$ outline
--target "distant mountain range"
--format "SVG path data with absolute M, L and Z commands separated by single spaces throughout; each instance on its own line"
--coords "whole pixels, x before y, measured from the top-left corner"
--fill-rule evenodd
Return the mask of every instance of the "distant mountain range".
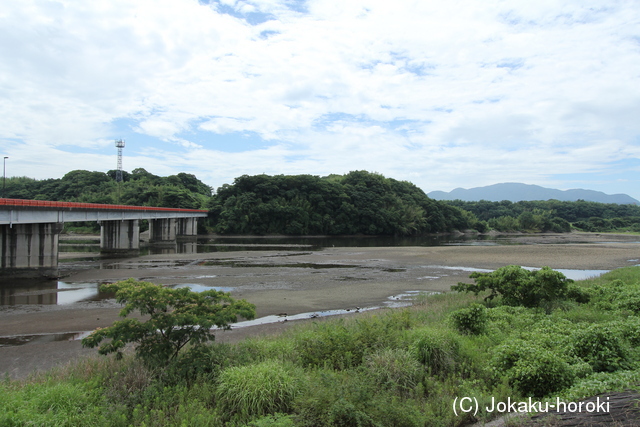
M 501 201 L 506 200 L 514 202 L 520 201 L 543 200 L 555 199 L 562 201 L 574 201 L 581 200 L 604 203 L 629 204 L 640 204 L 639 201 L 625 194 L 618 194 L 610 195 L 597 191 L 580 189 L 560 190 L 519 183 L 501 183 L 483 187 L 478 187 L 469 189 L 457 188 L 449 192 L 437 191 L 433 191 L 427 194 L 430 198 L 438 200 L 450 200 L 477 201 L 481 200 L 494 201 Z

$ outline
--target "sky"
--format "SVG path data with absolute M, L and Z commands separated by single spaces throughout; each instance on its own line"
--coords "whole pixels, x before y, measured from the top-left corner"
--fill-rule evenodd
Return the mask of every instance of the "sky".
M 583 188 L 640 198 L 640 2 L 636 0 L 258 0 L 116 0 L 104 1 L 8 0 L 0 9 L 0 155 L 5 156 L 5 176 L 25 176 L 38 179 L 58 178 L 75 169 L 107 172 L 117 167 L 116 139 L 124 139 L 123 170 L 142 168 L 159 176 L 190 172 L 215 189 L 244 174 L 309 174 L 322 176 L 365 170 L 412 182 L 426 192 L 516 182 L 561 189 Z

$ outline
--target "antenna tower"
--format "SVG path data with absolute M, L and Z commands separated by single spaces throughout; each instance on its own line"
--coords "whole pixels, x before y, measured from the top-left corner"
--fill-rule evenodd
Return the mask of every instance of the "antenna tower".
M 123 139 L 115 140 L 115 144 L 118 150 L 117 166 L 116 175 L 116 182 L 122 182 L 123 178 L 122 169 L 122 151 L 125 146 L 125 142 Z

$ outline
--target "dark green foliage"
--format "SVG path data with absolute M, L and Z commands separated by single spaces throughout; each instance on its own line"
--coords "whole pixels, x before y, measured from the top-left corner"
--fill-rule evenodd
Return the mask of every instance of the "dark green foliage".
M 454 311 L 450 316 L 454 326 L 458 331 L 464 334 L 478 335 L 485 331 L 488 320 L 485 306 L 476 303 L 471 305 L 468 307 Z
M 162 365 L 178 356 L 180 350 L 189 343 L 198 347 L 215 338 L 210 329 L 215 326 L 225 328 L 237 320 L 238 315 L 251 320 L 255 315 L 255 307 L 244 300 L 233 300 L 228 293 L 212 290 L 199 293 L 193 292 L 188 288 L 173 289 L 146 282 L 138 282 L 133 279 L 101 286 L 101 292 L 115 293 L 118 302 L 125 305 L 119 314 L 123 318 L 136 311 L 149 319 L 144 321 L 137 318 L 131 318 L 116 322 L 110 327 L 98 329 L 82 340 L 83 346 L 93 348 L 98 346 L 101 354 L 116 353 L 117 357 L 122 357 L 122 351 L 127 343 L 136 343 L 136 354 L 146 362 L 153 365 Z
M 629 284 L 619 279 L 603 284 L 599 284 L 592 287 L 586 291 L 594 305 L 600 308 L 608 310 L 626 310 L 631 312 L 636 315 L 640 314 L 640 282 L 633 284 Z
M 225 234 L 285 234 L 292 235 L 315 234 L 329 235 L 350 234 L 385 235 L 414 235 L 470 228 L 475 219 L 461 210 L 430 199 L 424 192 L 409 182 L 400 181 L 363 171 L 356 171 L 343 176 L 332 176 L 324 178 L 308 175 L 287 176 L 283 175 L 271 176 L 265 175 L 249 176 L 245 175 L 235 179 L 233 184 L 220 187 L 210 204 L 212 217 L 216 223 L 216 231 Z
M 475 202 L 466 202 L 459 200 L 444 202 L 450 205 L 468 211 L 481 221 L 487 221 L 490 226 L 499 231 L 536 231 L 567 232 L 571 231 L 571 224 L 582 231 L 595 232 L 602 232 L 619 230 L 628 231 L 635 231 L 640 230 L 640 206 L 628 204 L 609 204 L 594 202 L 587 202 L 582 200 L 574 202 L 553 200 L 543 201 L 528 201 L 512 202 L 508 201 L 494 202 L 483 200 Z
M 544 307 L 549 309 L 551 304 L 567 297 L 568 284 L 574 282 L 562 274 L 547 267 L 537 270 L 530 271 L 518 266 L 510 265 L 489 273 L 474 272 L 469 276 L 475 280 L 475 284 L 460 283 L 452 287 L 452 290 L 460 292 L 472 292 L 477 295 L 490 289 L 491 293 L 485 300 L 491 300 L 499 295 L 503 304 L 512 306 L 537 307 Z
M 575 378 L 574 369 L 557 353 L 523 340 L 513 340 L 505 344 L 499 346 L 494 349 L 494 357 L 491 362 L 492 366 L 500 376 L 504 377 L 509 383 L 525 396 L 544 397 L 570 386 Z
M 328 417 L 328 425 L 339 427 L 376 427 L 376 425 L 369 415 L 365 412 L 356 408 L 356 406 L 350 402 L 342 399 L 337 401 L 329 408 Z
M 595 372 L 612 372 L 629 367 L 629 356 L 628 349 L 621 338 L 620 331 L 610 325 L 596 324 L 579 330 L 575 332 L 573 339 L 573 346 L 575 355 L 589 364 Z
M 117 184 L 115 180 L 116 171 L 112 170 L 106 173 L 81 170 L 73 170 L 60 179 L 49 179 L 40 181 L 24 177 L 20 178 L 9 178 L 6 182 L 6 197 L 12 198 L 97 203 L 201 209 L 205 207 L 211 195 L 211 188 L 197 179 L 194 175 L 183 173 L 167 177 L 159 177 L 139 168 L 130 173 L 123 171 L 123 182 Z
M 246 425 L 249 427 L 296 427 L 292 416 L 290 415 L 280 413 L 276 413 L 272 415 L 266 415 L 255 420 Z

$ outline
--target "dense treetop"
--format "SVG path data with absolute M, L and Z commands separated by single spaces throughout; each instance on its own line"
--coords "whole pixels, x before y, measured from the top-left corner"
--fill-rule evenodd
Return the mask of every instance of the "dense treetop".
M 212 196 L 212 189 L 192 174 L 182 173 L 165 177 L 154 175 L 141 167 L 129 172 L 123 172 L 123 181 L 117 184 L 115 169 L 105 173 L 74 169 L 59 179 L 37 180 L 25 177 L 13 177 L 6 180 L 5 196 L 11 198 L 185 208 L 210 210 L 210 220 L 200 222 L 201 232 L 207 228 L 221 234 L 350 235 L 356 234 L 405 236 L 470 229 L 481 231 L 567 232 L 575 229 L 586 231 L 640 231 L 640 206 L 625 204 L 609 204 L 582 201 L 572 202 L 553 200 L 542 201 L 500 202 L 480 201 L 474 202 L 433 200 L 414 184 L 363 171 L 354 171 L 347 174 L 322 177 L 310 175 L 244 175 L 221 187 Z
M 205 207 L 211 195 L 211 188 L 199 180 L 192 174 L 182 173 L 166 177 L 157 176 L 148 172 L 142 168 L 138 168 L 129 173 L 123 171 L 123 181 L 119 184 L 115 181 L 116 171 L 112 170 L 106 173 L 81 170 L 74 170 L 59 179 L 38 180 L 22 177 L 7 179 L 5 193 L 7 198 L 83 202 L 148 206 L 155 206 L 196 209 Z
M 428 198 L 424 192 L 413 184 L 385 177 L 379 174 L 362 171 L 355 171 L 343 176 L 333 175 L 322 177 L 307 175 L 286 176 L 282 175 L 273 176 L 263 175 L 252 176 L 244 175 L 236 179 L 232 185 L 225 185 L 219 188 L 210 205 L 217 232 L 232 234 L 312 234 L 335 235 L 342 234 L 393 235 L 414 235 L 468 228 L 473 225 L 474 218 L 462 210 Z

